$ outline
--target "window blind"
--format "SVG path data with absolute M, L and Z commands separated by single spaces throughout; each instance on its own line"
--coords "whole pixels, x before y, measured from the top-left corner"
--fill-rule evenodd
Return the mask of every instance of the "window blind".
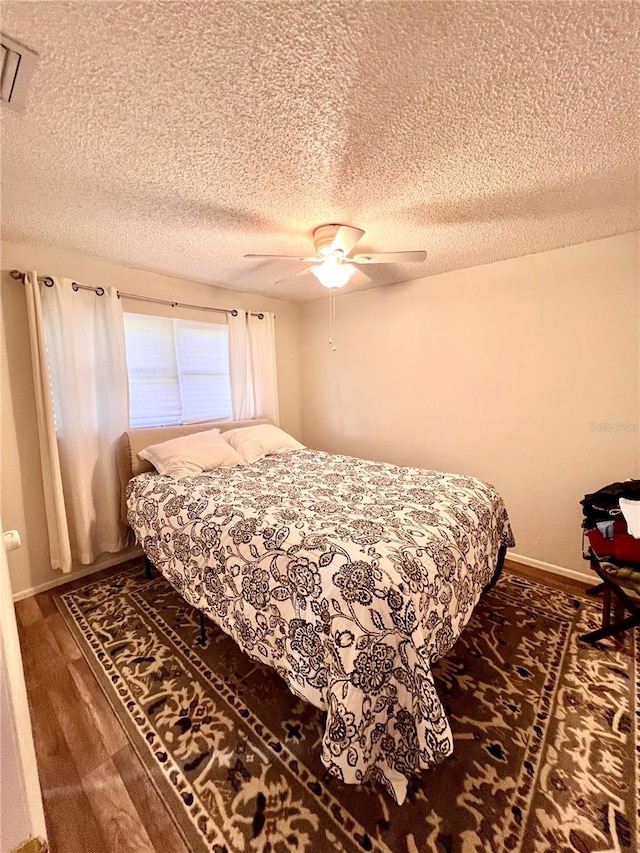
M 177 424 L 193 421 L 231 417 L 231 403 L 228 360 L 228 335 L 226 325 L 128 313 L 124 314 L 130 398 L 130 424 L 131 428 Z

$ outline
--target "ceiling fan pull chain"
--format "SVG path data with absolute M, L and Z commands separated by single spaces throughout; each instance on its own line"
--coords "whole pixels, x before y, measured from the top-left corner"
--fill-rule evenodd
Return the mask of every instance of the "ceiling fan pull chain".
M 336 350 L 336 346 L 334 341 L 335 327 L 335 289 L 331 288 L 329 291 L 329 344 L 334 353 Z

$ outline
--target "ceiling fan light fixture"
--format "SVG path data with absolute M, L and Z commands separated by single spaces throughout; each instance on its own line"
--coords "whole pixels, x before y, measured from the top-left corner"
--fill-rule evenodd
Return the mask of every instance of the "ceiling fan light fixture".
M 352 266 L 343 262 L 339 256 L 333 255 L 325 258 L 322 263 L 311 268 L 311 271 L 324 287 L 331 289 L 345 286 L 355 271 Z

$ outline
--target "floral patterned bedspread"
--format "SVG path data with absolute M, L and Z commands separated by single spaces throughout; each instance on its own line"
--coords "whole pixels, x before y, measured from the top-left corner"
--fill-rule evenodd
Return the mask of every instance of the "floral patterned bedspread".
M 154 473 L 133 478 L 128 487 L 129 522 L 149 559 L 187 601 L 207 614 L 251 656 L 274 667 L 293 692 L 328 713 L 321 758 L 331 772 L 350 784 L 377 779 L 402 804 L 410 776 L 446 758 L 453 750 L 452 734 L 432 677 L 431 664 L 450 650 L 470 617 L 484 586 L 492 579 L 500 546 L 514 544 L 504 503 L 492 486 L 473 478 L 379 463 L 306 449 L 264 458 L 248 466 L 216 469 L 201 476 L 177 480 Z

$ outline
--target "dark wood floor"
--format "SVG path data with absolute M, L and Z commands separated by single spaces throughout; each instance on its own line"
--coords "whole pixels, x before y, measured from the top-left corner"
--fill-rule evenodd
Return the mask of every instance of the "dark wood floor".
M 48 835 L 51 853 L 146 853 L 151 850 L 166 853 L 188 853 L 188 849 L 133 749 L 53 601 L 53 593 L 47 592 L 16 602 L 16 609 Z M 86 578 L 55 589 L 56 594 L 86 583 Z
M 145 853 L 150 850 L 165 853 L 188 853 L 188 849 L 129 742 L 54 603 L 53 593 L 47 592 L 16 602 L 16 608 L 44 807 L 51 853 Z M 588 584 L 556 577 L 506 561 L 507 570 L 575 594 L 583 594 Z M 86 579 L 79 579 L 53 591 L 58 594 L 86 583 Z M 122 565 L 99 574 L 103 575 L 122 569 Z

